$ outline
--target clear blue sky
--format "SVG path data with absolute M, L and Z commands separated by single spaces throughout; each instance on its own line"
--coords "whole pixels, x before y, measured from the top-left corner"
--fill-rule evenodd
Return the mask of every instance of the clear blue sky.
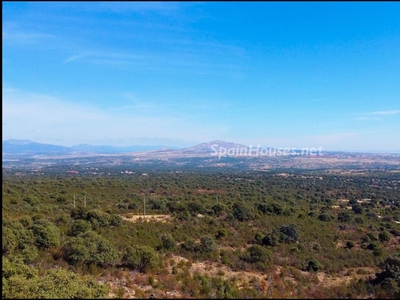
M 121 146 L 134 144 L 188 146 L 217 139 L 239 143 L 275 147 L 322 147 L 326 150 L 400 150 L 400 2 L 186 2 L 182 3 L 168 2 L 62 2 L 2 2 L 3 139 L 23 139 L 69 146 L 83 143 Z

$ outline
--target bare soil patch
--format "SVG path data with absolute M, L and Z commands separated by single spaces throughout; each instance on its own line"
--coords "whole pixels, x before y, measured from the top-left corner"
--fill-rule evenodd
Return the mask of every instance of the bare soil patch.
M 156 215 L 146 215 L 144 216 L 143 214 L 139 215 L 129 214 L 124 214 L 126 215 L 121 215 L 122 219 L 128 221 L 132 222 L 145 221 L 152 221 L 165 222 L 169 221 L 172 217 L 171 215 L 162 214 Z

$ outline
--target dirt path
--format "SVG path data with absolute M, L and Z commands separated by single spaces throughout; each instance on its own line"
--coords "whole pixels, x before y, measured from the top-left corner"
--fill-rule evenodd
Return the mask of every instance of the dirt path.
M 173 216 L 164 214 L 156 215 L 147 215 L 143 216 L 143 215 L 126 214 L 124 215 L 119 215 L 123 218 L 121 219 L 132 222 L 144 221 L 148 221 L 152 220 L 154 221 L 165 222 L 171 219 L 172 217 Z

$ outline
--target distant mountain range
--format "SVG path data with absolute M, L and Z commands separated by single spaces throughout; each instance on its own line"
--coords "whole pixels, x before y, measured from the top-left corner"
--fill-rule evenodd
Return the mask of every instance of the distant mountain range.
M 121 147 L 117 147 L 108 145 L 101 145 L 97 146 L 95 145 L 81 144 L 69 147 L 57 145 L 40 143 L 35 142 L 28 140 L 23 140 L 11 139 L 2 142 L 2 152 L 10 154 L 57 154 L 88 153 L 113 153 L 136 152 L 150 151 L 154 150 L 169 149 L 178 149 L 178 148 L 162 146 L 160 145 L 156 146 L 148 145 L 137 145 Z
M 183 152 L 188 153 L 208 153 L 212 152 L 217 151 L 221 148 L 229 149 L 232 148 L 248 148 L 245 146 L 240 144 L 218 140 L 216 140 L 206 143 L 202 143 L 191 147 L 182 149 Z
M 135 145 L 122 147 L 118 147 L 107 145 L 100 145 L 100 146 L 85 144 L 81 144 L 69 147 L 51 144 L 38 143 L 28 140 L 10 139 L 2 142 L 2 152 L 9 154 L 53 154 L 57 155 L 79 153 L 96 153 L 103 154 L 135 152 L 146 152 L 150 151 L 159 152 L 177 152 L 185 154 L 206 153 L 210 153 L 219 150 L 221 146 L 227 149 L 240 147 L 241 148 L 247 147 L 246 146 L 235 143 L 220 141 L 222 140 L 217 140 L 206 143 L 202 143 L 191 147 L 186 148 L 170 147 L 160 145 L 156 146 L 147 145 Z
M 203 157 L 216 156 L 222 147 L 225 152 L 230 149 L 237 150 L 245 148 L 249 149 L 248 147 L 237 143 L 227 142 L 219 140 L 199 144 L 191 147 L 183 148 L 158 145 L 136 145 L 120 147 L 105 145 L 97 145 L 81 144 L 69 147 L 51 144 L 38 143 L 28 140 L 9 139 L 2 142 L 2 153 L 8 155 L 53 155 L 108 154 L 137 153 L 142 156 L 163 158 L 168 157 Z M 347 151 L 324 151 L 324 154 L 338 154 L 342 153 L 347 155 L 357 152 Z M 395 151 L 387 152 L 381 151 L 371 152 L 360 151 L 357 153 L 400 153 L 400 151 Z

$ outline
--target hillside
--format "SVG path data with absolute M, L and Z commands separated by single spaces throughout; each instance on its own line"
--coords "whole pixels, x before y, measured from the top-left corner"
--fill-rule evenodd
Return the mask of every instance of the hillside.
M 400 223 L 399 172 L 375 171 L 333 173 L 308 171 L 290 173 L 249 171 L 200 172 L 194 168 L 187 171 L 159 170 L 151 166 L 138 168 L 128 164 L 99 167 L 86 164 L 81 167 L 66 165 L 38 170 L 24 169 L 3 169 L 2 189 L 3 245 L 3 298 L 151 298 L 236 298 L 399 298 L 398 273 L 400 263 Z

